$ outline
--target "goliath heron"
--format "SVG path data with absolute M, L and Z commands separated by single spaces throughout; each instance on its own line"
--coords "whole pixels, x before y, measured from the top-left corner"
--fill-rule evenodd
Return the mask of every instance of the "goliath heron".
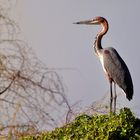
M 107 32 L 109 28 L 108 23 L 106 19 L 102 17 L 96 17 L 96 18 L 89 20 L 77 22 L 74 24 L 79 24 L 96 25 L 101 25 L 102 27 L 102 29 L 97 35 L 93 46 L 96 54 L 100 60 L 101 63 L 104 71 L 110 84 L 110 113 L 112 113 L 112 104 L 114 99 L 114 109 L 113 113 L 117 112 L 116 111 L 116 97 L 117 99 L 115 84 L 116 84 L 126 93 L 126 97 L 129 101 L 132 99 L 133 93 L 133 85 L 131 76 L 127 66 L 116 50 L 113 48 L 112 47 L 102 48 L 101 42 L 102 38 Z M 114 96 L 113 98 L 112 83 L 114 83 Z

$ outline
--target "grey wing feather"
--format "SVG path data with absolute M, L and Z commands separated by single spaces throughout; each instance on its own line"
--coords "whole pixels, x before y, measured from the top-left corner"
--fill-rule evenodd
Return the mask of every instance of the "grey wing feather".
M 125 63 L 123 60 L 114 48 L 109 48 L 109 50 L 110 54 L 108 55 L 109 54 L 105 54 L 103 55 L 104 61 L 104 67 L 108 74 L 112 79 L 119 87 L 123 89 L 126 94 L 127 99 L 130 100 L 132 99 L 133 93 L 133 85 L 131 76 L 126 64 Z

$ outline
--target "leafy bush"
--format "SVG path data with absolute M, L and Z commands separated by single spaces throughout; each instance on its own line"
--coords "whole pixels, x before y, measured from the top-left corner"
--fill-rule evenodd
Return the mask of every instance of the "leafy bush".
M 121 109 L 119 114 L 115 115 L 99 115 L 89 116 L 85 114 L 80 115 L 71 123 L 67 125 L 60 128 L 56 128 L 54 131 L 46 133 L 44 133 L 40 135 L 25 137 L 24 137 L 19 140 L 139 140 L 140 138 L 140 119 L 136 118 L 128 108 L 123 108 L 125 109 Z

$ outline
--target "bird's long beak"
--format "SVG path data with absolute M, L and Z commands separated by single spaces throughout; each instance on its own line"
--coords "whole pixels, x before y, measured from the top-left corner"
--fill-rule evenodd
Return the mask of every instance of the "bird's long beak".
M 73 24 L 84 24 L 89 25 L 98 24 L 97 20 L 91 19 L 93 20 L 88 20 L 76 22 Z

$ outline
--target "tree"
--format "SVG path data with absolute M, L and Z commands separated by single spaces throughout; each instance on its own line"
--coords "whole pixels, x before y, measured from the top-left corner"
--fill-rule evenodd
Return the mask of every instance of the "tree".
M 0 32 L 0 130 L 0 134 L 10 133 L 14 134 L 21 131 L 35 132 L 39 130 L 48 129 L 55 127 L 63 121 L 62 117 L 67 111 L 71 111 L 70 107 L 64 93 L 65 93 L 62 81 L 56 70 L 46 67 L 36 56 L 31 48 L 29 48 L 27 44 L 18 37 L 20 29 L 14 21 L 9 18 L 5 11 L 5 9 L 1 8 L 0 13 L 0 27 L 1 25 Z M 8 5 L 11 1 L 7 0 Z M 4 6 L 1 4 L 0 2 L 0 6 Z

